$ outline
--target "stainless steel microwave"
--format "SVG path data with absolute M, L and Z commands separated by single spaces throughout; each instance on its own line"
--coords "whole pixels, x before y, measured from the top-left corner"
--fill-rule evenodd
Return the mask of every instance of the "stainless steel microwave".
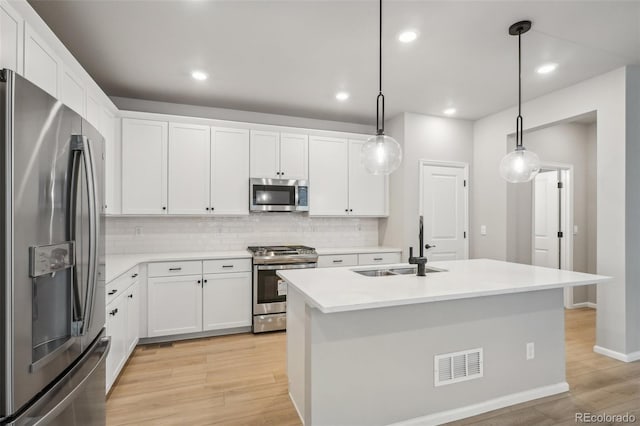
M 301 212 L 309 210 L 308 195 L 308 182 L 305 180 L 273 179 L 263 178 L 250 178 L 250 211 L 257 212 Z

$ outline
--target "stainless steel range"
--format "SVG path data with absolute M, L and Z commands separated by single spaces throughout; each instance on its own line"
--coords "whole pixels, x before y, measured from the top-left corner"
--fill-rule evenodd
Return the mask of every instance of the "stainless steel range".
M 253 333 L 259 333 L 286 329 L 286 295 L 287 291 L 286 283 L 276 275 L 277 270 L 293 269 L 316 268 L 318 256 L 315 249 L 307 246 L 292 245 L 290 246 L 253 246 L 247 248 L 253 255 Z

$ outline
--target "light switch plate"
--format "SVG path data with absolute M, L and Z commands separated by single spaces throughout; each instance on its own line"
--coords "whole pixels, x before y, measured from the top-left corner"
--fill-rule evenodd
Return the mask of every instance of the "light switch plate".
M 486 236 L 487 234 L 487 229 L 486 225 L 481 225 L 480 230 L 481 235 Z
M 535 346 L 533 342 L 530 342 L 526 344 L 526 358 L 527 360 L 531 360 L 535 358 Z

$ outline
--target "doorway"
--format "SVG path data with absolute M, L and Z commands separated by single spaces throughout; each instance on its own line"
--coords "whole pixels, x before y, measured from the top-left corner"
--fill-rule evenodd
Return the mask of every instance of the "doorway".
M 424 218 L 424 242 L 432 247 L 428 251 L 428 257 L 430 261 L 468 259 L 468 165 L 464 163 L 420 160 L 420 193 L 419 214 Z

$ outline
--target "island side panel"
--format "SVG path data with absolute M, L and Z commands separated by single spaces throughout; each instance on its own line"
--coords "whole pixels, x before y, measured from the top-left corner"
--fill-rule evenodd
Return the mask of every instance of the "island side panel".
M 306 333 L 307 383 L 306 426 L 332 425 L 384 425 L 461 408 L 517 393 L 555 385 L 565 386 L 564 314 L 562 289 L 541 291 L 328 314 L 324 314 L 313 308 L 307 308 L 309 324 Z M 434 387 L 434 355 L 467 350 L 482 347 L 484 355 L 484 378 Z M 535 360 L 526 360 L 526 342 L 535 342 Z
M 289 390 L 290 397 L 301 419 L 304 419 L 305 411 L 305 356 L 306 352 L 305 345 L 305 337 L 307 322 L 307 314 L 305 308 L 305 302 L 302 295 L 292 286 L 288 286 L 287 297 L 287 370 Z

